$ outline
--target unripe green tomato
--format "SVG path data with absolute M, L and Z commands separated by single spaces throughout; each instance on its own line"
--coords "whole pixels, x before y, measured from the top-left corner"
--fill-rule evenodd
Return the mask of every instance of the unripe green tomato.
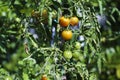
M 76 49 L 80 49 L 81 47 L 81 46 L 80 42 L 75 42 L 75 47 Z
M 63 56 L 67 59 L 71 59 L 72 57 L 72 52 L 68 50 L 67 50 L 63 52 Z
M 81 53 L 79 58 L 81 62 L 85 62 L 85 59 L 83 53 L 82 55 Z
M 77 51 L 73 51 L 73 53 L 72 54 L 74 59 L 79 60 L 80 56 L 80 53 Z

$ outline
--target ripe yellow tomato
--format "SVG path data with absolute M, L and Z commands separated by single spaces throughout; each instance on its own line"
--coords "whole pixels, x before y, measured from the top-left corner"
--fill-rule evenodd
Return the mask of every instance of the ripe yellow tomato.
M 48 13 L 47 9 L 43 9 L 41 17 L 42 19 L 42 23 L 44 24 L 48 24 Z
M 79 19 L 76 17 L 71 17 L 70 20 L 70 25 L 73 26 L 77 25 L 79 23 Z
M 63 27 L 68 27 L 70 21 L 69 18 L 65 18 L 64 16 L 62 17 L 60 17 L 59 20 L 59 24 Z
M 47 18 L 48 18 L 48 13 L 47 9 L 44 9 L 42 12 L 42 17 Z
M 72 37 L 72 31 L 70 30 L 66 30 L 62 31 L 62 34 L 61 35 L 64 40 L 70 40 Z
M 41 80 L 48 80 L 47 77 L 47 75 L 42 75 L 42 76 Z

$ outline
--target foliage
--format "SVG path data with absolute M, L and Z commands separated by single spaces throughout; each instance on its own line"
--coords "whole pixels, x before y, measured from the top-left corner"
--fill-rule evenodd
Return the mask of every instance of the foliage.
M 107 80 L 107 79 L 112 80 L 120 78 L 119 71 L 119 60 L 116 60 L 116 58 L 119 58 L 119 54 L 120 48 L 119 43 L 119 23 L 120 21 L 119 0 L 117 2 L 110 0 L 52 0 L 33 0 L 35 1 L 29 0 L 1 0 L 0 3 L 1 10 L 0 11 L 0 41 L 1 39 L 0 46 L 0 61 L 1 65 L 0 72 L 0 79 L 11 80 L 40 80 L 44 74 L 50 80 L 64 80 L 65 77 L 68 80 Z M 72 25 L 68 23 L 69 25 L 65 27 L 61 26 L 59 20 L 63 16 L 69 19 L 72 17 L 77 17 L 79 20 L 78 25 L 76 20 L 76 25 Z M 70 30 L 72 33 L 72 39 L 66 40 L 61 36 L 61 33 L 66 30 Z M 115 71 L 116 68 L 116 75 L 111 76 Z M 117 44 L 112 45 L 113 42 Z M 106 75 L 110 77 L 106 77 Z M 66 54 L 63 53 L 66 52 Z

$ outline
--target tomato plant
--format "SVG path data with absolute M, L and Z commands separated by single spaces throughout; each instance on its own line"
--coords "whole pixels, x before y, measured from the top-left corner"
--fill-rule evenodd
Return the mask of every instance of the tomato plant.
M 99 45 L 99 34 L 100 36 L 99 25 L 97 24 L 97 20 L 94 12 L 91 12 L 89 6 L 85 5 L 83 8 L 84 3 L 80 1 L 71 1 L 65 0 L 67 1 L 57 0 L 59 1 L 53 0 L 44 0 L 38 1 L 40 0 L 33 1 L 29 0 L 23 1 L 18 1 L 15 0 L 11 1 L 7 1 L 5 5 L 2 6 L 6 8 L 0 9 L 4 12 L 0 12 L 0 15 L 5 18 L 0 18 L 0 26 L 2 26 L 2 28 L 0 28 L 1 33 L 0 37 L 2 41 L 0 43 L 2 46 L 0 49 L 3 53 L 7 53 L 6 57 L 1 57 L 8 60 L 1 62 L 3 67 L 10 72 L 6 73 L 0 73 L 0 75 L 4 76 L 10 76 L 10 74 L 13 79 L 27 80 L 31 79 L 36 80 L 41 80 L 39 79 L 46 80 L 62 80 L 64 76 L 66 80 L 79 80 L 80 78 L 88 80 L 89 76 L 89 70 L 91 70 L 95 67 L 95 72 L 99 72 L 97 68 L 96 67 L 97 63 L 96 62 L 99 58 L 96 58 L 96 54 L 97 56 L 98 57 L 98 53 L 100 52 Z M 86 40 L 81 41 L 80 42 L 78 38 L 82 35 L 83 35 L 85 39 Z M 79 13 L 83 15 L 81 16 L 78 15 L 78 9 L 79 9 L 83 10 Z M 91 65 L 91 64 L 95 63 L 95 66 L 93 66 L 89 68 L 87 64 Z M 81 43 L 83 43 L 84 41 L 85 45 L 81 47 Z M 72 26 L 76 26 L 74 30 Z M 69 16 L 73 16 L 74 13 L 74 18 Z M 0 4 L 2 4 L 2 1 L 0 1 Z M 4 71 L 0 71 L 1 72 L 6 72 Z M 14 65 L 14 69 L 13 71 L 13 67 Z M 87 3 L 86 0 L 85 3 Z M 10 2 L 10 4 L 7 3 Z M 79 21 L 80 18 L 80 23 Z M 89 56 L 88 54 L 89 51 Z
M 110 46 L 106 46 L 111 49 L 104 49 L 103 45 L 105 46 L 114 42 L 118 46 L 119 42 L 119 36 L 116 37 L 116 35 L 119 35 L 119 32 L 111 32 L 115 30 L 119 30 L 118 25 L 120 24 L 115 24 L 115 21 L 119 21 L 119 9 L 115 8 L 115 4 L 110 4 L 114 9 L 107 7 L 107 3 L 111 0 L 104 1 L 106 0 L 48 0 L 33 0 L 35 1 L 29 0 L 9 0 L 3 1 L 1 0 L 0 3 L 1 10 L 0 11 L 0 50 L 0 79 L 4 79 L 23 80 L 64 80 L 62 79 L 69 80 L 109 80 L 109 78 L 102 77 L 103 73 L 107 74 L 107 77 L 111 74 L 115 73 L 114 71 L 104 71 L 107 70 L 103 68 L 103 61 L 108 60 L 109 63 L 115 63 L 117 62 L 112 62 L 111 58 L 115 53 L 119 53 L 119 46 L 114 49 Z M 116 74 L 117 78 L 119 78 L 119 69 L 116 69 Z M 117 17 L 113 18 L 113 14 L 116 14 Z M 107 27 L 111 24 L 113 27 Z M 115 25 L 116 29 L 112 30 Z M 117 56 L 114 58 L 118 60 Z M 109 17 L 106 12 L 111 16 Z M 108 68 L 109 65 L 105 64 Z M 105 56 L 108 59 L 104 59 Z M 106 5 L 106 9 L 104 5 Z M 113 80 L 117 80 L 116 78 Z

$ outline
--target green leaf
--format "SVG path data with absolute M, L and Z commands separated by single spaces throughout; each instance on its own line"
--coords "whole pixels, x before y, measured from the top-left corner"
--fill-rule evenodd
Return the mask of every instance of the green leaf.
M 0 46 L 0 51 L 4 53 L 6 53 L 7 52 L 5 48 L 6 47 Z
M 33 46 L 36 48 L 38 48 L 38 44 L 30 37 L 29 36 L 30 41 L 31 41 Z
M 102 66 L 102 62 L 100 57 L 97 62 L 98 70 L 100 74 L 101 72 Z
M 111 26 L 110 20 L 109 22 L 107 19 L 106 23 L 110 26 Z
M 115 22 L 116 22 L 115 18 L 111 15 L 110 14 L 111 19 Z
M 116 10 L 116 8 L 113 8 L 111 14 L 113 14 Z
M 22 76 L 23 78 L 23 80 L 29 80 L 29 78 L 28 74 L 27 74 L 23 72 Z
M 49 12 L 48 15 L 48 23 L 49 27 L 52 27 L 52 12 Z
M 93 72 L 92 74 L 90 74 L 89 80 L 98 80 L 97 77 Z
M 100 13 L 102 16 L 103 12 L 103 9 L 102 0 L 97 1 L 99 2 Z
M 88 45 L 86 44 L 84 48 L 84 53 L 83 51 L 85 58 L 88 54 Z
M 20 10 L 21 13 L 26 15 L 26 17 L 32 16 L 31 15 L 31 13 L 33 9 L 31 8 L 25 8 Z

